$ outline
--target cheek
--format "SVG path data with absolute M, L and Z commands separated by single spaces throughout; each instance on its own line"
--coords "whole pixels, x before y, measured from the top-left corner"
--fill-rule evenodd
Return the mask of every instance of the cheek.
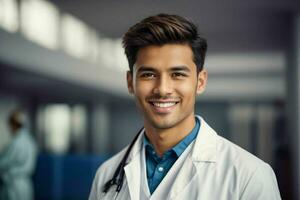
M 187 82 L 180 84 L 177 86 L 178 90 L 178 92 L 182 95 L 187 98 L 190 97 L 194 97 L 196 94 L 196 89 L 197 87 L 196 82 L 192 81 L 188 81 L 190 82 Z
M 151 94 L 152 88 L 151 84 L 142 82 L 137 82 L 137 84 L 135 86 L 135 95 L 138 99 L 142 99 Z

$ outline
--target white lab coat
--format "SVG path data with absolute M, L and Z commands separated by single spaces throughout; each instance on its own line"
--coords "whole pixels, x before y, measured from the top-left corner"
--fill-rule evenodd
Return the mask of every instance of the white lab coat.
M 125 169 L 125 178 L 122 189 L 116 199 L 144 200 L 142 199 L 161 200 L 173 199 L 180 200 L 184 199 L 215 200 L 277 200 L 281 199 L 278 188 L 276 178 L 273 171 L 269 165 L 246 151 L 217 134 L 201 117 L 197 116 L 201 121 L 201 126 L 197 137 L 178 159 L 151 196 L 149 191 L 146 178 L 145 151 L 142 142 L 142 135 L 141 133 L 129 156 Z M 126 150 L 125 149 L 100 166 L 94 179 L 90 195 L 89 200 L 113 199 L 115 192 L 115 188 L 111 188 L 107 194 L 103 194 L 103 186 L 107 181 L 111 179 Z
M 22 128 L 17 135 L 13 138 L 11 142 L 7 147 L 0 155 L 0 178 L 2 181 L 2 185 L 0 182 L 0 200 L 33 200 L 33 190 L 31 180 L 31 176 L 34 169 L 36 160 L 37 150 L 36 146 L 33 140 L 27 131 Z

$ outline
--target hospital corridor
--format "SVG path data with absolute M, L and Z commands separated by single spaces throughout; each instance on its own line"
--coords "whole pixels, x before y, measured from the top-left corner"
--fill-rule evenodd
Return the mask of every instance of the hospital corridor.
M 126 0 L 122 1 L 96 0 L 87 1 L 55 0 L 0 0 L 0 200 L 6 200 L 11 193 L 16 199 L 33 200 L 88 200 L 96 172 L 99 166 L 129 144 L 144 125 L 143 115 L 138 109 L 133 95 L 129 93 L 126 76 L 129 66 L 122 44 L 122 38 L 129 27 L 149 16 L 161 13 L 177 14 L 192 20 L 207 40 L 208 45 L 204 67 L 208 75 L 206 90 L 195 99 L 195 114 L 200 115 L 219 135 L 236 144 L 270 165 L 275 173 L 282 200 L 299 200 L 300 170 L 300 2 L 296 0 L 254 0 L 247 2 L 235 0 L 228 2 L 191 0 L 191 1 Z M 24 197 L 16 197 L 13 187 L 21 193 Z

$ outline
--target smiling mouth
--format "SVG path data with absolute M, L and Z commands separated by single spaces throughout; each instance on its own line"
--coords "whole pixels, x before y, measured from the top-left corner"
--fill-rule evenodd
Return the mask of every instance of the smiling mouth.
M 166 108 L 171 107 L 178 103 L 179 102 L 150 102 L 153 106 L 161 108 Z
M 156 113 L 165 114 L 169 113 L 174 109 L 175 109 L 176 104 L 180 103 L 178 102 L 180 101 L 168 100 L 170 101 L 166 100 L 159 101 L 155 100 L 157 101 L 153 100 L 155 101 L 148 101 L 149 103 L 152 107 Z

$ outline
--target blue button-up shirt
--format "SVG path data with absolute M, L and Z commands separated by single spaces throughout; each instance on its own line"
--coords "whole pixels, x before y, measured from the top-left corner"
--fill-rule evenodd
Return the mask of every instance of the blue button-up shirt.
M 157 155 L 152 145 L 146 137 L 145 135 L 144 137 L 144 141 L 146 156 L 146 162 L 147 176 L 148 186 L 151 194 L 153 193 L 159 184 L 163 179 L 169 170 L 179 157 L 193 140 L 195 139 L 199 131 L 200 126 L 200 122 L 196 117 L 196 124 L 192 131 L 182 140 L 175 146 L 164 153 L 161 157 Z

